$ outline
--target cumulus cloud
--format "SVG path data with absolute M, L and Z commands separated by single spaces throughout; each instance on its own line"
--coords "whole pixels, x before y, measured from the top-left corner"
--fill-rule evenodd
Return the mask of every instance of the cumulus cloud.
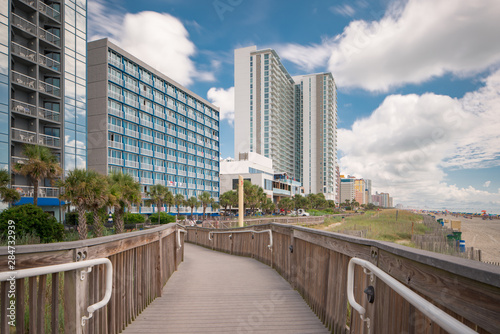
M 161 72 L 184 85 L 190 85 L 195 79 L 199 81 L 215 81 L 212 71 L 199 71 L 192 59 L 197 53 L 196 45 L 189 39 L 189 34 L 184 25 L 179 19 L 167 13 L 161 13 L 146 11 L 133 14 L 125 12 L 119 7 L 113 9 L 107 8 L 102 0 L 91 0 L 89 4 L 89 13 L 91 32 L 91 39 L 107 37 L 114 43 Z
M 220 120 L 227 119 L 232 125 L 234 120 L 234 87 L 230 87 L 229 89 L 211 87 L 207 93 L 207 99 L 215 105 L 220 107 Z
M 344 30 L 342 34 L 323 39 L 322 43 L 308 45 L 288 44 L 275 46 L 281 56 L 307 71 L 318 68 L 326 68 L 333 73 L 339 86 L 348 87 L 359 87 L 371 91 L 386 91 L 391 88 L 410 83 L 419 83 L 449 73 L 459 76 L 467 76 L 487 69 L 500 61 L 500 45 L 497 33 L 500 29 L 500 2 L 496 0 L 471 1 L 463 0 L 452 1 L 442 0 L 409 0 L 405 2 L 395 2 L 400 6 L 391 6 L 382 19 L 352 21 Z
M 387 191 L 396 198 L 396 202 L 422 207 L 427 205 L 436 208 L 449 207 L 460 207 L 465 210 L 474 205 L 482 205 L 489 209 L 500 207 L 500 193 L 490 192 L 469 187 L 461 188 L 445 182 L 446 173 L 443 168 L 475 168 L 500 166 L 500 115 L 498 111 L 500 107 L 500 70 L 485 80 L 485 86 L 459 99 L 429 93 L 421 95 L 389 95 L 383 102 L 370 116 L 356 121 L 350 129 L 339 129 L 338 133 L 341 155 L 340 164 L 346 173 L 371 179 L 375 190 Z
M 488 188 L 490 186 L 491 182 L 492 181 L 486 181 L 483 185 L 483 187 Z

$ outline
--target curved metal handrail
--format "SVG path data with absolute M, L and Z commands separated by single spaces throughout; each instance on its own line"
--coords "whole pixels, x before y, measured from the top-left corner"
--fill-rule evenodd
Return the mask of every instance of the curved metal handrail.
M 392 289 L 436 323 L 443 329 L 450 333 L 463 333 L 469 334 L 478 333 L 457 320 L 417 294 L 377 267 L 368 261 L 357 258 L 352 258 L 349 263 L 348 268 L 347 294 L 350 305 L 359 313 L 362 320 L 367 322 L 367 326 L 370 332 L 370 319 L 365 317 L 366 309 L 356 302 L 353 291 L 354 273 L 354 266 L 357 264 L 364 268 L 366 274 L 371 276 L 372 280 L 374 274 Z
M 178 247 L 177 246 L 178 251 L 182 247 L 180 235 L 181 232 L 186 233 L 187 233 L 187 230 L 183 229 L 177 229 L 177 239 Z
M 211 241 L 213 241 L 212 237 L 211 239 L 211 234 L 215 234 L 230 233 L 229 237 L 231 238 L 233 233 L 269 233 L 270 242 L 268 246 L 267 247 L 271 250 L 272 250 L 273 244 L 272 230 L 271 229 L 267 229 L 267 230 L 256 231 L 254 230 L 234 231 L 221 231 L 217 232 L 211 231 L 208 233 L 208 239 Z

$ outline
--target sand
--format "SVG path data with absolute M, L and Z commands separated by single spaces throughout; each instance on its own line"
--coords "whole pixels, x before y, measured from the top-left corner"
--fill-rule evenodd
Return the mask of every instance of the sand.
M 450 220 L 460 220 L 461 224 L 462 238 L 465 242 L 466 247 L 473 247 L 482 251 L 482 261 L 487 262 L 500 262 L 500 219 L 488 220 L 482 220 L 482 218 L 477 218 L 467 219 L 462 217 L 458 217 L 438 215 L 436 218 L 442 218 Z M 450 227 L 450 224 L 445 223 L 445 226 Z

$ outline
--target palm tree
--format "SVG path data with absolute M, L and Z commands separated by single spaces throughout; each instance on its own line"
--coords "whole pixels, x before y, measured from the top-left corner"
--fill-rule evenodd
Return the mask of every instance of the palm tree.
M 292 209 L 293 205 L 294 205 L 292 199 L 291 199 L 287 197 L 282 197 L 278 203 L 278 208 L 286 213 L 288 210 Z
M 140 184 L 135 181 L 130 175 L 119 173 L 109 175 L 110 190 L 113 200 L 112 202 L 115 209 L 115 223 L 116 233 L 122 233 L 124 226 L 123 220 L 125 209 L 130 209 L 132 205 L 140 203 L 141 199 L 141 189 Z
M 0 170 L 0 198 L 2 202 L 7 202 L 5 203 L 11 204 L 20 200 L 22 198 L 21 197 L 18 191 L 9 187 L 11 178 L 10 175 L 7 170 Z
M 209 192 L 203 192 L 199 197 L 200 204 L 203 206 L 203 219 L 205 219 L 206 209 L 208 205 L 214 203 L 214 201 Z
M 57 177 L 61 174 L 62 170 L 56 156 L 54 156 L 49 148 L 36 145 L 26 145 L 24 148 L 23 154 L 29 159 L 21 163 L 17 163 L 13 168 L 14 172 L 28 177 L 31 181 L 33 185 L 34 191 L 33 193 L 34 205 L 37 205 L 39 183 L 45 179 L 53 179 Z
M 193 196 L 187 200 L 186 201 L 186 205 L 191 208 L 191 218 L 193 221 L 193 216 L 194 208 L 198 206 L 199 204 L 199 203 L 196 197 Z
M 76 169 L 71 171 L 70 171 L 65 180 L 58 183 L 60 187 L 64 188 L 64 192 L 60 194 L 59 198 L 71 202 L 71 205 L 76 207 L 78 214 L 78 226 L 77 228 L 80 240 L 87 239 L 87 233 L 86 210 L 96 203 L 96 197 L 95 192 L 100 184 L 97 180 L 98 174 L 94 171 L 83 169 Z
M 167 190 L 167 191 L 164 202 L 167 205 L 168 211 L 166 212 L 170 213 L 171 210 L 170 209 L 174 204 L 174 196 L 171 191 Z
M 180 193 L 179 193 L 175 195 L 174 199 L 174 203 L 177 208 L 177 211 L 178 215 L 176 216 L 179 216 L 180 212 L 180 206 L 184 204 L 185 200 L 184 195 Z
M 163 207 L 165 200 L 167 196 L 168 188 L 165 186 L 160 184 L 156 184 L 156 185 L 151 186 L 149 191 L 147 193 L 150 198 L 150 200 L 149 201 L 155 204 L 157 208 L 158 214 L 158 224 L 160 224 L 160 215 L 161 207 Z
M 90 191 L 90 195 L 89 200 L 88 207 L 93 213 L 93 233 L 96 238 L 102 236 L 104 227 L 99 213 L 100 209 L 101 209 L 111 203 L 113 199 L 110 192 L 108 180 L 105 176 L 94 171 L 88 171 L 89 177 L 89 182 L 88 187 Z
M 231 207 L 230 192 L 233 190 L 230 190 L 220 195 L 220 204 L 224 209 L 225 214 L 223 215 L 227 216 L 227 209 L 230 205 Z

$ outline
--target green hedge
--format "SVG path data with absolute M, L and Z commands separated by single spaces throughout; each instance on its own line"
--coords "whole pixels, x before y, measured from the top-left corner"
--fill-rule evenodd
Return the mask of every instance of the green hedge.
M 45 212 L 39 207 L 32 204 L 23 204 L 25 205 L 15 206 L 7 209 L 0 213 L 0 235 L 7 240 L 9 220 L 13 220 L 15 223 L 15 235 L 17 239 L 25 235 L 30 234 L 40 237 L 41 242 L 46 243 L 54 242 L 63 240 L 64 234 L 64 228 L 62 224 L 58 223 L 55 217 Z
M 169 214 L 164 212 L 161 212 L 160 215 L 160 224 L 166 224 L 171 223 L 176 221 L 175 216 Z M 149 218 L 151 223 L 152 224 L 158 224 L 158 213 L 152 213 Z

